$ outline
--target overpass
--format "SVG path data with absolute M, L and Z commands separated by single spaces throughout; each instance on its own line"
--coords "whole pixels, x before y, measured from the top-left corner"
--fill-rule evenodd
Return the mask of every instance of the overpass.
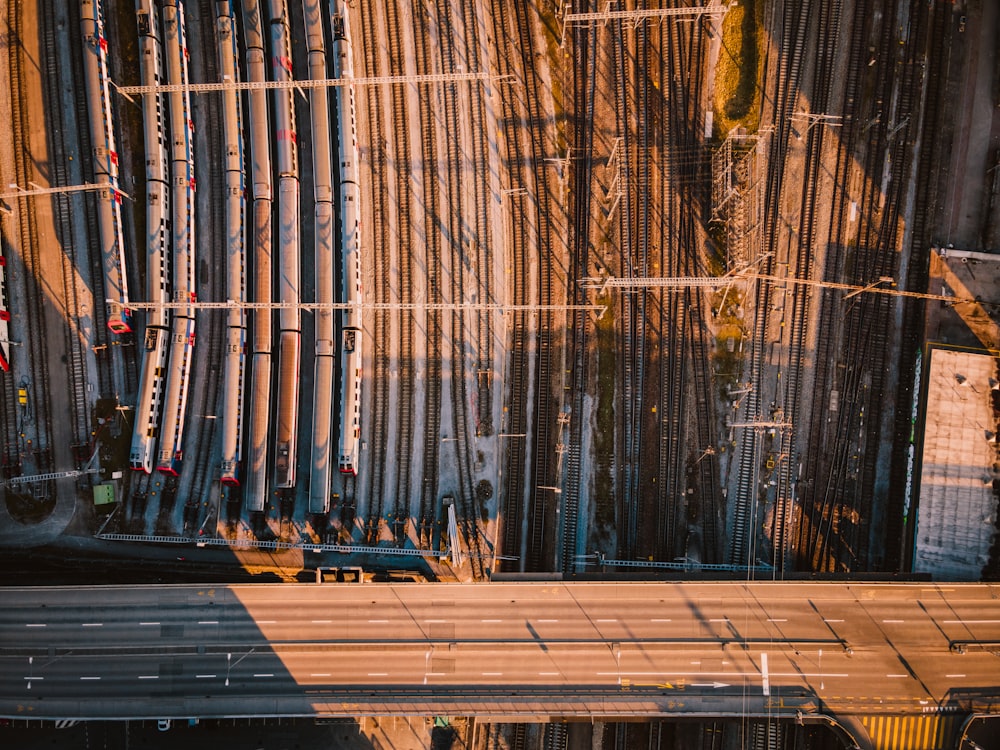
M 168 717 L 428 715 L 445 714 L 521 720 L 761 715 L 823 721 L 828 716 L 996 711 L 1000 706 L 1000 586 L 983 584 L 759 582 L 549 583 L 263 585 L 0 588 L 0 717 L 129 719 Z

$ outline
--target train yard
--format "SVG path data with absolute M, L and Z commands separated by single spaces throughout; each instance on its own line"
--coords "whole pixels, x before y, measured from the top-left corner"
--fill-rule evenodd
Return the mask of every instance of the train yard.
M 70 520 L 78 503 L 92 535 L 91 484 L 107 480 L 118 492 L 114 514 L 101 520 L 101 538 L 227 546 L 359 551 L 358 561 L 436 558 L 457 541 L 443 572 L 478 581 L 499 572 L 581 572 L 594 569 L 719 570 L 752 576 L 899 571 L 905 559 L 902 518 L 926 300 L 867 291 L 927 291 L 927 255 L 946 218 L 936 191 L 950 178 L 947 97 L 960 78 L 968 35 L 962 3 L 879 0 L 636 3 L 407 0 L 84 0 L 0 0 L 10 43 L 0 61 L 11 95 L 0 100 L 0 121 L 12 124 L 0 152 L 7 193 L 0 214 L 0 456 L 8 510 L 27 529 Z M 617 724 L 604 729 L 608 746 L 669 743 L 664 727 Z M 764 723 L 749 728 L 758 746 L 776 746 L 790 729 Z M 690 741 L 720 748 L 721 725 L 701 725 Z M 745 91 L 726 79 L 726 60 L 739 58 Z M 565 727 L 545 730 L 550 746 L 566 744 Z
M 4 235 L 3 457 L 5 480 L 20 478 L 39 504 L 89 487 L 90 471 L 118 472 L 119 511 L 103 531 L 141 537 L 346 545 L 441 552 L 453 510 L 467 577 L 484 578 L 492 570 L 581 572 L 598 552 L 605 565 L 720 566 L 768 572 L 895 570 L 901 561 L 898 478 L 919 337 L 920 300 L 818 288 L 802 281 L 919 290 L 933 224 L 921 176 L 940 180 L 942 148 L 921 134 L 937 119 L 948 51 L 960 38 L 952 8 L 859 0 L 751 6 L 760 91 L 741 117 L 713 117 L 728 7 L 717 3 L 612 9 L 558 6 L 541 14 L 518 0 L 482 2 L 85 0 L 72 8 L 10 0 L 3 5 L 14 39 L 37 12 L 42 68 L 29 73 L 21 45 L 7 49 L 13 148 L 3 159 L 19 192 L 2 216 Z M 28 196 L 40 176 L 27 155 L 43 148 L 23 103 L 29 85 L 41 88 L 45 126 L 71 135 L 46 140 L 49 186 L 97 185 L 86 192 Z M 84 84 L 73 86 L 50 52 L 64 46 L 83 64 Z M 45 235 L 59 238 L 58 267 L 42 256 Z

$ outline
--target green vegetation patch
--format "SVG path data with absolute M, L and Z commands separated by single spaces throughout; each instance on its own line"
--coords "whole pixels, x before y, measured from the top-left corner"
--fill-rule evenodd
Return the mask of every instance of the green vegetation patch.
M 760 0 L 740 0 L 739 4 L 732 4 L 723 20 L 722 46 L 717 63 L 714 92 L 714 124 L 716 137 L 721 140 L 735 127 L 744 127 L 750 134 L 758 130 L 761 101 L 761 92 L 759 84 L 765 55 L 765 36 L 761 25 L 764 3 Z

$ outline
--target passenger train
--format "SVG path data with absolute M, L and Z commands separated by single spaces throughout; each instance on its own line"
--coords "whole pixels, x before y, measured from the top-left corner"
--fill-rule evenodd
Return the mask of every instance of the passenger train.
M 170 220 L 170 195 L 167 146 L 165 138 L 163 94 L 155 93 L 142 98 L 145 150 L 147 235 L 146 239 L 147 299 L 154 302 L 170 302 L 170 250 L 168 243 Z M 169 309 L 151 308 L 146 323 L 140 381 L 130 455 L 130 468 L 151 474 L 162 411 L 171 322 Z M 155 4 L 150 0 L 137 0 L 136 5 L 140 52 L 140 74 L 143 86 L 155 86 L 161 84 L 163 69 L 159 24 Z
M 10 314 L 6 276 L 6 258 L 0 249 L 0 370 L 9 371 L 10 367 L 9 352 L 9 328 Z
M 258 309 L 253 314 L 248 430 L 248 442 L 246 451 L 244 496 L 247 509 L 256 513 L 264 510 L 268 487 L 267 469 L 271 395 L 272 318 L 270 309 Z M 271 214 L 272 192 L 270 133 L 267 94 L 266 90 L 252 90 L 248 92 L 250 133 L 250 182 L 253 200 L 252 234 L 253 280 L 252 298 L 254 302 L 268 303 L 272 301 L 272 233 Z M 247 76 L 250 82 L 266 81 L 265 45 L 260 0 L 243 0 L 243 13 Z
M 274 107 L 278 185 L 277 207 L 278 297 L 280 302 L 298 305 L 300 298 L 299 188 L 297 136 L 292 89 L 274 89 Z M 301 313 L 297 305 L 279 310 L 279 340 L 274 469 L 276 487 L 282 489 L 295 487 L 296 479 L 301 335 Z M 288 81 L 293 80 L 287 4 L 286 0 L 269 0 L 272 64 L 274 81 Z
M 196 302 L 195 270 L 197 260 L 194 227 L 194 203 L 195 181 L 193 159 L 193 126 L 188 92 L 167 93 L 172 173 L 172 188 L 173 300 L 180 303 Z M 195 312 L 193 307 L 179 307 L 173 315 L 163 419 L 157 466 L 159 472 L 177 476 L 183 456 L 182 442 L 195 338 Z M 184 19 L 184 6 L 176 0 L 163 0 L 163 33 L 168 83 L 188 83 L 188 58 Z
M 107 325 L 114 333 L 123 334 L 132 331 L 131 312 L 128 308 L 128 295 L 124 236 L 122 226 L 118 157 L 116 149 L 107 60 L 107 43 L 104 33 L 104 14 L 100 0 L 80 0 L 81 26 L 84 39 L 84 73 L 86 81 L 95 178 L 98 183 L 107 182 L 111 187 L 98 193 L 98 228 L 101 247 L 105 297 L 107 301 Z
M 333 397 L 335 369 L 335 316 L 333 310 L 319 308 L 315 313 L 312 445 L 309 491 L 309 513 L 320 514 L 329 512 L 331 470 L 333 456 L 332 443 Z M 329 109 L 330 99 L 327 88 L 310 89 L 310 102 L 314 189 L 314 253 L 316 302 L 329 304 L 335 302 L 334 289 L 335 264 L 332 159 Z M 303 0 L 310 78 L 315 80 L 328 78 L 323 0 Z
M 241 304 L 246 298 L 244 231 L 245 201 L 245 180 L 241 110 L 239 97 L 234 89 L 222 92 L 225 158 L 227 255 L 227 299 Z M 239 486 L 239 469 L 242 439 L 243 403 L 246 354 L 246 313 L 241 307 L 235 307 L 228 312 L 223 390 L 221 483 L 231 486 Z M 216 5 L 216 37 L 220 73 L 223 80 L 238 81 L 238 54 L 235 22 L 231 0 L 217 0 Z
M 361 229 L 358 178 L 358 149 L 353 85 L 336 87 L 338 110 L 340 203 L 342 270 L 342 301 L 352 305 L 360 305 L 363 300 L 360 260 Z M 339 469 L 342 474 L 355 475 L 357 471 L 360 436 L 360 419 L 363 345 L 362 310 L 359 306 L 346 309 L 341 317 L 341 363 Z M 347 0 L 331 0 L 332 12 L 335 78 L 350 79 L 354 77 Z

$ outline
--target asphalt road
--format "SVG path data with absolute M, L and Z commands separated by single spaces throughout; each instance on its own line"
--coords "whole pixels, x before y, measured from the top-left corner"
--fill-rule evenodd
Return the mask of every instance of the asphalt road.
M 1000 705 L 1000 661 L 988 651 L 1000 642 L 1000 587 L 973 584 L 705 583 L 384 584 L 21 588 L 0 589 L 0 716 L 137 718 L 254 715 L 344 715 L 464 712 L 484 716 L 600 716 L 774 713 L 920 713 L 968 709 L 970 700 Z

